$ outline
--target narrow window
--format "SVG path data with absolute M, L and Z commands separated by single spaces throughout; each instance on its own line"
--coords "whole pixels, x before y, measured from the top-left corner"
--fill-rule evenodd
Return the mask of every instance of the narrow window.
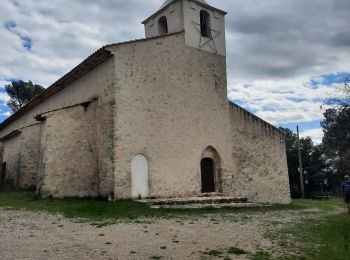
M 207 37 L 210 38 L 211 36 L 211 30 L 210 19 L 210 15 L 207 11 L 201 10 L 200 13 L 200 22 L 201 34 L 203 37 Z
M 159 33 L 161 35 L 168 34 L 168 27 L 167 18 L 164 16 L 163 16 L 159 19 L 158 23 Z

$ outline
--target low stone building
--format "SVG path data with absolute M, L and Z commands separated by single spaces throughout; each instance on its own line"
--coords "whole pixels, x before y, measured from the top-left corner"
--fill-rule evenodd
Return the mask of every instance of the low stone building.
M 227 99 L 226 53 L 225 40 L 225 12 L 214 7 L 202 0 L 169 0 L 156 12 L 143 22 L 146 34 L 146 39 L 108 45 L 101 48 L 52 85 L 47 90 L 11 116 L 0 125 L 1 159 L 2 168 L 0 182 L 3 189 L 25 189 L 34 187 L 41 196 L 66 197 L 70 196 L 89 197 L 137 198 L 142 197 L 178 197 L 199 196 L 204 193 L 247 198 L 253 202 L 290 203 L 290 198 L 285 145 L 285 137 L 283 132 Z

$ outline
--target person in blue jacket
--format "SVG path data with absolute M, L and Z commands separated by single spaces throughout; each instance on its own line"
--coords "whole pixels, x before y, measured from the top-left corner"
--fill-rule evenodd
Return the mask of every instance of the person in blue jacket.
M 350 213 L 350 180 L 348 175 L 345 175 L 344 180 L 341 184 L 341 189 L 340 189 L 346 204 L 347 204 L 348 210 L 349 215 Z

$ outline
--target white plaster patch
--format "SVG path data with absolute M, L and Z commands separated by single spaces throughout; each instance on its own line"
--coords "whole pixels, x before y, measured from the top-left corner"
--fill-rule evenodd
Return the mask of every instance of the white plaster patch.
M 141 197 L 148 197 L 149 193 L 148 180 L 148 162 L 144 155 L 137 155 L 133 158 L 131 167 L 132 177 L 132 197 L 136 198 Z

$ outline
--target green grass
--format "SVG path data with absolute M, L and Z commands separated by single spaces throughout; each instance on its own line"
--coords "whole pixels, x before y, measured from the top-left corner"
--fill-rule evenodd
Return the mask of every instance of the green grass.
M 160 256 L 153 256 L 149 258 L 153 260 L 159 260 L 163 258 Z
M 256 253 L 252 254 L 248 257 L 248 259 L 255 260 L 268 260 L 272 259 L 269 253 L 261 250 L 257 251 Z
M 229 253 L 227 254 L 231 254 L 240 255 L 245 254 L 247 253 L 243 250 L 239 248 L 235 247 L 230 247 L 232 248 L 229 248 L 227 252 Z
M 304 220 L 300 223 L 284 228 L 279 236 L 280 244 L 288 250 L 292 251 L 296 250 L 300 257 L 287 256 L 280 259 L 293 259 L 342 260 L 346 260 L 350 259 L 350 215 L 342 211 L 338 211 L 344 207 L 343 201 L 339 199 L 333 199 L 331 200 L 320 201 L 314 200 L 294 200 L 292 204 L 295 206 L 306 209 L 318 209 L 321 213 L 318 219 L 308 219 Z M 289 248 L 285 243 L 286 237 L 292 238 L 293 246 L 295 248 Z
M 46 211 L 52 213 L 60 213 L 69 218 L 84 218 L 92 220 L 123 219 L 132 219 L 139 216 L 148 217 L 152 217 L 160 214 L 151 209 L 146 205 L 129 200 L 122 200 L 115 203 L 112 203 L 105 200 L 87 199 L 70 198 L 64 199 L 56 199 L 52 198 L 42 199 L 38 198 L 33 192 L 18 192 L 14 193 L 0 193 L 0 207 L 9 207 L 19 209 Z
M 86 199 L 72 198 L 60 199 L 50 198 L 42 199 L 37 197 L 34 192 L 8 192 L 6 193 L 0 193 L 0 207 L 8 207 L 18 209 L 22 209 L 38 211 L 44 211 L 52 213 L 59 213 L 68 218 L 80 218 L 95 221 L 103 221 L 112 220 L 112 221 L 129 219 L 136 221 L 137 218 L 177 217 L 182 216 L 193 216 L 220 213 L 237 213 L 241 212 L 248 213 L 262 212 L 278 210 L 296 210 L 305 207 L 305 205 L 278 205 L 269 207 L 236 209 L 228 208 L 218 209 L 214 208 L 196 209 L 153 209 L 146 205 L 132 200 L 121 200 L 114 202 L 109 202 L 105 200 L 93 199 Z M 95 223 L 96 226 L 101 227 L 109 223 Z
M 212 256 L 219 256 L 224 252 L 217 250 L 211 250 L 207 252 L 204 252 L 204 254 Z
M 65 199 L 55 199 L 53 198 L 41 199 L 36 196 L 34 192 L 10 192 L 6 193 L 0 193 L 0 207 L 5 209 L 9 208 L 39 211 L 45 211 L 51 213 L 59 213 L 69 218 L 74 218 L 76 222 L 87 221 L 98 228 L 114 223 L 119 220 L 130 220 L 140 224 L 147 224 L 152 223 L 141 219 L 137 220 L 137 218 L 157 218 L 162 217 L 167 218 L 185 216 L 204 216 L 211 213 L 209 220 L 214 221 L 218 220 L 211 214 L 240 213 L 245 213 L 241 217 L 245 216 L 249 222 L 249 215 L 272 211 L 284 211 L 293 210 L 301 214 L 318 214 L 317 220 L 307 217 L 300 223 L 294 224 L 289 224 L 282 229 L 273 239 L 278 241 L 280 246 L 284 247 L 292 255 L 283 257 L 277 259 L 289 259 L 346 260 L 350 259 L 350 215 L 344 212 L 338 212 L 344 205 L 340 199 L 322 201 L 304 200 L 295 200 L 289 205 L 278 205 L 269 207 L 257 208 L 231 209 L 227 208 L 221 209 L 210 208 L 202 209 L 152 209 L 148 206 L 131 200 L 121 200 L 113 203 L 105 200 L 69 198 Z M 238 248 L 233 247 L 226 250 L 229 255 L 240 254 L 246 253 L 248 257 L 255 260 L 262 259 L 273 259 L 268 252 L 258 251 L 254 253 L 246 252 Z M 216 250 L 212 250 L 206 253 L 213 256 L 223 254 L 223 252 Z M 290 243 L 286 243 L 287 238 L 293 242 L 291 247 Z M 179 243 L 179 240 L 173 240 L 174 243 Z M 299 253 L 299 256 L 295 257 L 295 253 Z M 312 213 L 316 208 L 318 212 Z M 178 223 L 183 223 L 180 219 Z
M 328 260 L 332 259 L 341 260 L 346 260 L 350 259 L 350 218 L 349 214 L 343 213 L 342 214 L 330 215 L 319 221 L 309 220 L 295 226 L 291 232 L 294 235 L 301 246 L 301 250 L 306 259 Z
M 342 205 L 340 200 L 319 201 L 303 200 L 294 200 L 291 205 L 275 205 L 267 207 L 247 208 L 236 209 L 228 208 L 217 209 L 215 208 L 193 209 L 153 209 L 146 205 L 132 200 L 121 200 L 114 202 L 109 202 L 105 200 L 93 199 L 86 199 L 72 198 L 60 199 L 50 198 L 42 199 L 37 197 L 34 192 L 8 192 L 4 193 L 0 193 L 0 207 L 31 210 L 38 211 L 44 211 L 52 213 L 59 213 L 68 218 L 81 218 L 96 221 L 95 225 L 102 228 L 106 223 L 100 223 L 97 221 L 117 220 L 130 219 L 138 222 L 137 218 L 179 217 L 182 216 L 197 216 L 209 214 L 232 213 L 248 213 L 240 217 L 249 219 L 249 214 L 252 213 L 272 211 L 297 210 L 312 208 L 317 208 L 324 211 L 331 210 Z M 218 219 L 211 218 L 213 221 Z
M 339 199 L 319 200 L 318 200 L 297 199 L 292 201 L 292 207 L 294 208 L 305 209 L 309 209 L 313 208 L 314 209 L 318 209 L 322 211 L 333 211 L 338 208 L 342 208 L 344 205 L 343 200 Z

